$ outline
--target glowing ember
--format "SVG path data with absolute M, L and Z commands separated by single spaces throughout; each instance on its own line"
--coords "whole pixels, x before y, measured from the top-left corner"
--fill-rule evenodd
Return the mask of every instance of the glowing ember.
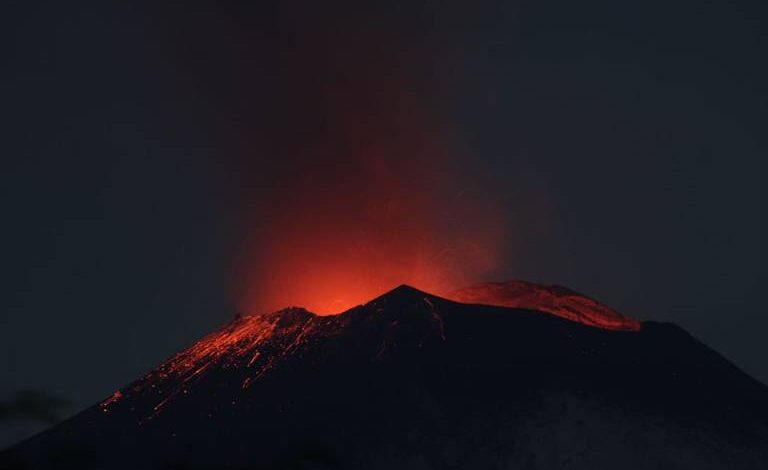
M 247 371 L 241 385 L 244 389 L 268 372 L 285 357 L 304 344 L 308 337 L 316 339 L 324 334 L 319 329 L 330 326 L 323 331 L 331 331 L 341 317 L 319 317 L 302 309 L 290 308 L 267 314 L 255 315 L 237 318 L 219 330 L 209 335 L 165 362 L 159 367 L 122 391 L 118 391 L 108 399 L 101 403 L 102 410 L 107 413 L 112 406 L 125 397 L 134 395 L 153 396 L 156 402 L 151 414 L 143 419 L 151 419 L 165 407 L 175 396 L 187 394 L 191 386 L 213 369 L 239 369 Z M 270 354 L 262 354 L 262 348 L 270 348 Z
M 109 411 L 109 407 L 120 400 L 124 397 L 123 393 L 119 390 L 116 390 L 111 397 L 101 403 L 100 406 L 105 413 Z

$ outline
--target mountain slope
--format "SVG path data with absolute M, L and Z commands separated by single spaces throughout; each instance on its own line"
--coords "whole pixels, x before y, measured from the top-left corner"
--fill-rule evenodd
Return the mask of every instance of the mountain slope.
M 5 453 L 5 460 L 32 468 L 338 468 L 357 469 L 427 468 L 710 469 L 765 469 L 768 462 L 768 390 L 674 325 L 646 322 L 638 329 L 615 330 L 595 327 L 530 310 L 457 303 L 404 286 L 338 316 L 320 317 L 301 309 L 288 309 L 269 314 L 236 319 L 93 408 Z

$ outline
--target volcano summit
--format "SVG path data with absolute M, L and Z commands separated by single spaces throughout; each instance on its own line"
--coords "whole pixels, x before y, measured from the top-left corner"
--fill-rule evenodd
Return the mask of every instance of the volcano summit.
M 604 469 L 768 469 L 768 389 L 675 325 L 632 320 L 591 299 L 560 287 L 517 282 L 472 287 L 450 294 L 453 301 L 404 286 L 336 316 L 319 316 L 300 308 L 237 318 L 107 399 L 54 428 L 6 451 L 1 459 L 6 468 L 191 469 Z

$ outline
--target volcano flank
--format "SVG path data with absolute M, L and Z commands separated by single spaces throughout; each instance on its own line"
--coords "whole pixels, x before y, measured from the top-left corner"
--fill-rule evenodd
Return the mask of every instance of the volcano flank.
M 483 469 L 768 469 L 768 389 L 675 325 L 631 319 L 590 298 L 564 288 L 517 281 L 471 287 L 448 294 L 452 301 L 404 285 L 338 315 L 319 316 L 299 307 L 270 313 L 240 316 L 103 401 L 55 427 L 2 453 L 1 468 L 196 469 Z

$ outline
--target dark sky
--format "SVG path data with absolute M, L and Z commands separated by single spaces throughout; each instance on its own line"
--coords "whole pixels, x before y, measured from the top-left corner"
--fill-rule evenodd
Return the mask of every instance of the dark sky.
M 368 208 L 385 187 L 398 187 L 392 203 L 419 200 L 415 216 L 439 213 L 429 224 L 483 225 L 472 217 L 478 207 L 494 207 L 483 217 L 497 221 L 506 247 L 495 252 L 495 264 L 472 272 L 480 280 L 520 278 L 570 286 L 639 319 L 676 322 L 763 382 L 768 382 L 768 323 L 762 299 L 766 283 L 765 173 L 768 168 L 768 15 L 761 1 L 551 1 L 527 2 L 389 2 L 363 7 L 356 2 L 204 2 L 170 6 L 92 2 L 11 2 L 3 6 L 2 139 L 1 198 L 0 393 L 41 388 L 71 400 L 73 412 L 97 401 L 228 319 L 240 308 L 232 286 L 244 283 L 242 261 L 250 243 L 272 252 L 265 239 L 285 234 L 268 228 L 289 226 L 291 239 L 330 233 L 321 216 L 352 232 L 360 219 L 376 234 L 386 231 L 372 246 L 403 247 L 389 238 L 392 233 L 424 235 L 424 227 L 408 216 L 390 218 L 387 229 L 361 216 L 358 206 L 344 205 L 350 220 L 331 205 L 361 192 Z M 260 254 L 253 263 L 261 273 L 274 271 L 276 260 Z M 373 164 L 360 148 L 382 154 Z M 486 230 L 460 237 L 487 239 Z

